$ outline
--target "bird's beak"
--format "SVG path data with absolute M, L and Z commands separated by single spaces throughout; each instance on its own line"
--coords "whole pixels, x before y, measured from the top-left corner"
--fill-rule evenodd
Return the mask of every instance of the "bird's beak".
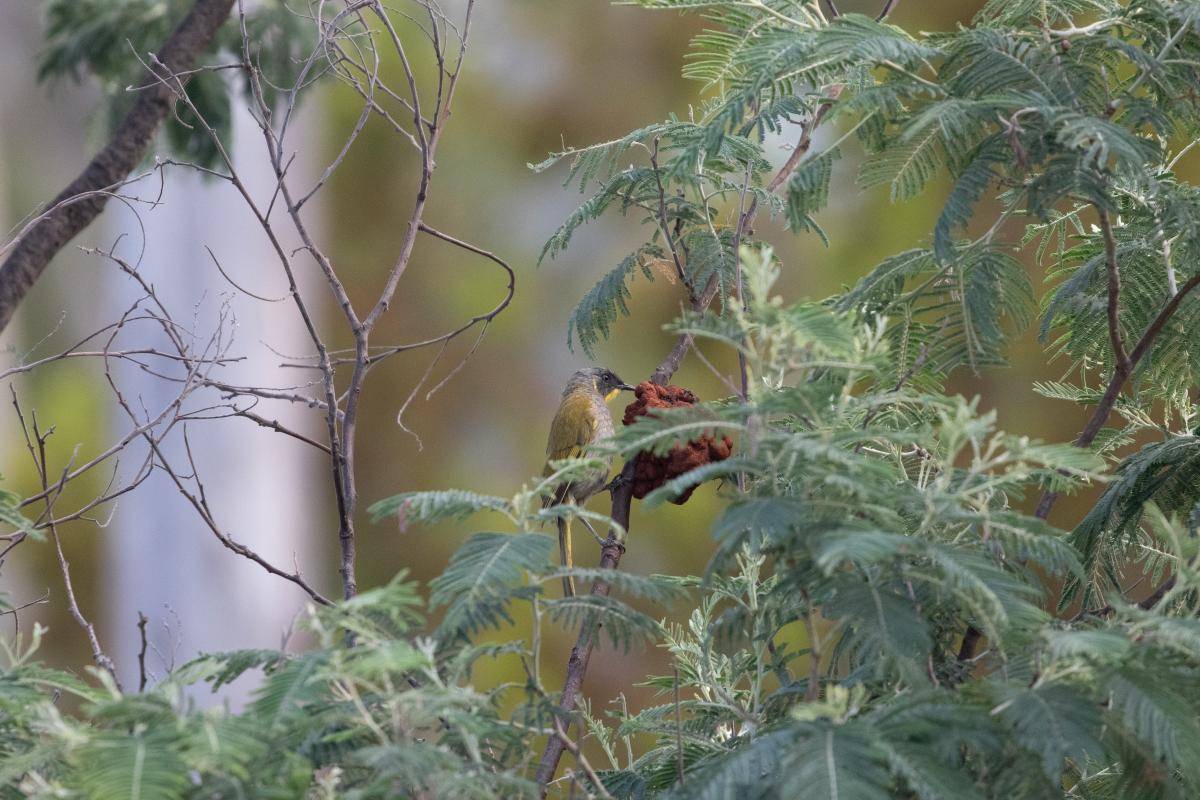
M 615 385 L 617 386 L 608 392 L 604 399 L 606 402 L 611 401 L 623 390 L 634 391 L 636 387 L 623 383 Z

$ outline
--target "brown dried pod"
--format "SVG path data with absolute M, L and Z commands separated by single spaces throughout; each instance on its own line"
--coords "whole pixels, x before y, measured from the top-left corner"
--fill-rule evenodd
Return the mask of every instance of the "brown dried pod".
M 705 433 L 699 439 L 677 444 L 665 455 L 657 456 L 648 451 L 639 452 L 635 465 L 633 495 L 640 499 L 667 482 L 702 465 L 727 459 L 733 452 L 733 442 L 728 436 Z M 661 408 L 689 407 L 699 402 L 699 398 L 690 390 L 673 385 L 661 386 L 645 380 L 635 388 L 636 400 L 625 408 L 623 420 L 624 425 L 630 425 L 639 417 Z M 689 499 L 695 487 L 693 487 L 671 501 L 681 505 Z

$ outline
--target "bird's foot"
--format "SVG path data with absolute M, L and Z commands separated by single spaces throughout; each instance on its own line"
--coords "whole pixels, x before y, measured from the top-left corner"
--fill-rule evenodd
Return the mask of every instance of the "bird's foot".
M 628 479 L 624 475 L 623 473 L 617 473 L 601 491 L 606 491 L 610 493 L 614 493 L 624 485 L 625 485 Z

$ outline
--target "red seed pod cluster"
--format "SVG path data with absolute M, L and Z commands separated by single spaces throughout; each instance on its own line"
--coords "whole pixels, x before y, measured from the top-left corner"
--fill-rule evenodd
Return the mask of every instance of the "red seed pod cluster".
M 675 445 L 665 456 L 657 456 L 648 451 L 639 452 L 635 466 L 633 495 L 639 500 L 668 481 L 702 465 L 727 459 L 732 453 L 733 443 L 729 436 L 716 437 L 713 433 L 706 433 L 698 439 Z M 693 406 L 699 399 L 693 392 L 678 386 L 661 386 L 645 380 L 636 387 L 636 400 L 625 408 L 623 423 L 629 426 L 640 416 L 650 413 L 655 409 Z M 681 505 L 689 499 L 695 486 L 671 501 Z

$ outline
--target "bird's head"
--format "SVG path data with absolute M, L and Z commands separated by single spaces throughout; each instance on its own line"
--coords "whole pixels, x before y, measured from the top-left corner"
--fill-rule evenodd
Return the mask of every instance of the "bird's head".
M 581 389 L 593 391 L 605 398 L 606 401 L 614 398 L 620 391 L 625 390 L 633 391 L 634 387 L 625 383 L 613 372 L 607 368 L 597 367 L 591 367 L 582 369 L 573 374 L 567 384 L 564 394 Z

